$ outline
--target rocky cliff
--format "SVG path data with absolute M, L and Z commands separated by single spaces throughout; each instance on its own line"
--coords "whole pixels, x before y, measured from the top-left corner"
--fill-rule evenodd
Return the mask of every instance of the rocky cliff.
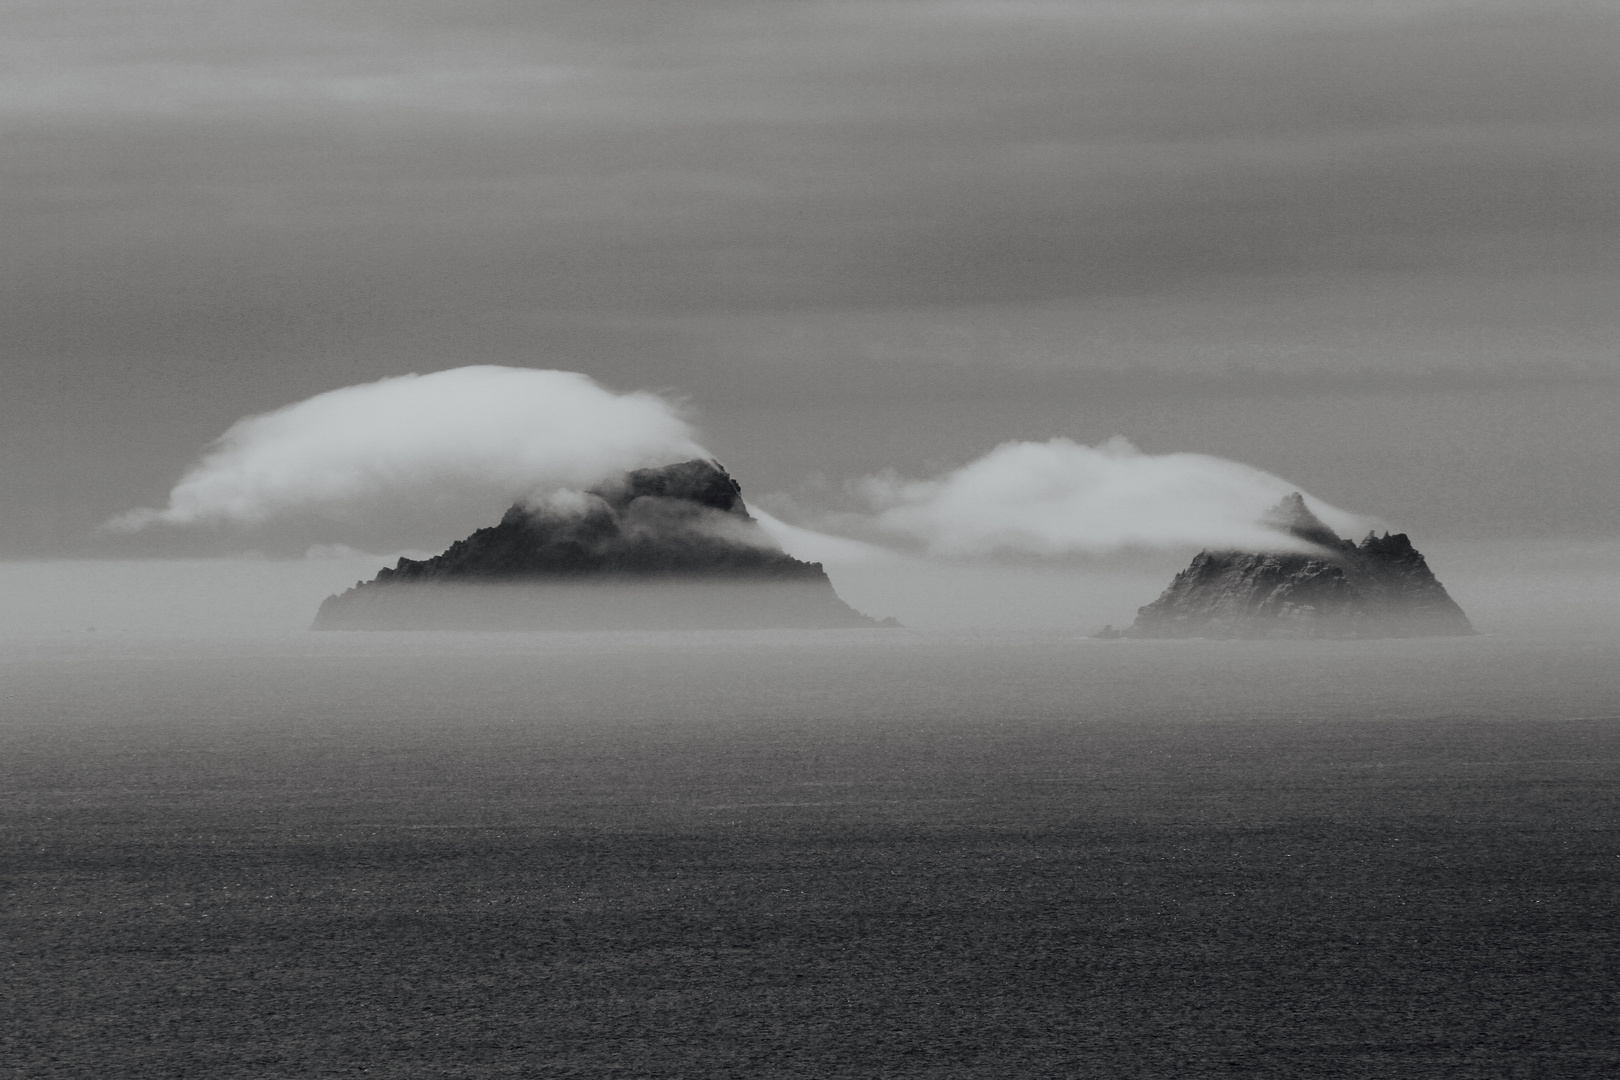
M 1150 638 L 1186 637 L 1317 638 L 1403 637 L 1474 634 L 1469 622 L 1404 534 L 1368 535 L 1359 545 L 1340 538 L 1308 510 L 1301 495 L 1294 492 L 1268 514 L 1266 523 L 1316 547 L 1309 553 L 1200 552 L 1156 601 L 1140 609 L 1135 623 L 1125 631 L 1105 634 Z
M 323 602 L 313 629 L 559 629 L 851 627 L 876 625 L 839 600 L 821 564 L 802 562 L 785 553 L 748 513 L 738 484 L 717 463 L 699 460 L 627 473 L 616 482 L 537 505 L 511 507 L 497 525 L 481 529 L 429 560 L 403 559 L 371 580 Z

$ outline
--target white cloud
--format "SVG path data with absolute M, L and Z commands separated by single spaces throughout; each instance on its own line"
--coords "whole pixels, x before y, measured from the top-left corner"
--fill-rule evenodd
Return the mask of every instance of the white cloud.
M 630 470 L 709 455 L 673 404 L 651 393 L 616 394 L 573 372 L 481 366 L 393 378 L 337 390 L 234 424 L 173 489 L 165 507 L 132 510 L 106 523 L 114 531 L 221 523 L 252 527 L 280 518 L 312 515 L 350 522 L 416 508 L 449 507 L 473 493 L 491 503 L 522 501 L 564 511 L 577 510 L 583 491 Z M 862 485 L 874 511 L 845 519 L 859 533 L 909 537 L 934 557 L 972 557 L 1010 551 L 1043 556 L 1196 546 L 1256 550 L 1300 549 L 1304 543 L 1263 523 L 1264 513 L 1297 486 L 1249 465 L 1197 453 L 1143 454 L 1121 437 L 1093 448 L 1059 437 L 1043 443 L 1007 442 L 970 464 L 929 481 L 907 480 L 892 474 L 870 478 Z M 797 558 L 829 564 L 856 564 L 897 556 L 882 546 L 790 525 L 755 509 L 764 532 Z M 1312 510 L 1343 535 L 1368 522 L 1306 496 Z M 315 546 L 310 559 L 348 558 L 349 548 Z
M 1193 546 L 1254 550 L 1302 549 L 1308 545 L 1260 523 L 1265 512 L 1298 486 L 1256 468 L 1221 458 L 1195 453 L 1145 454 L 1118 436 L 1094 448 L 1057 437 L 1044 443 L 1008 442 L 966 466 L 930 481 L 906 481 L 893 475 L 870 478 L 863 487 L 878 509 L 874 522 L 886 531 L 920 540 L 931 555 L 968 556 L 1014 551 L 1050 556 L 1074 553 L 1105 553 L 1124 549 Z M 1342 535 L 1367 526 L 1366 520 L 1305 496 L 1312 511 Z
M 514 500 L 564 488 L 584 488 L 631 469 L 710 455 L 694 441 L 692 430 L 670 402 L 650 393 L 614 394 L 578 372 L 477 366 L 393 378 L 332 391 L 275 411 L 237 421 L 173 489 L 166 508 L 133 510 L 106 524 L 115 531 L 134 531 L 157 523 L 181 526 L 217 522 L 256 525 L 289 513 L 315 512 L 350 518 L 382 505 L 429 505 L 476 489 Z

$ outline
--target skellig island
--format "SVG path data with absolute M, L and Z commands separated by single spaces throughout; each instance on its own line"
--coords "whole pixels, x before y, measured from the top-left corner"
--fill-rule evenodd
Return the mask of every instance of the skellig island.
M 821 564 L 798 561 L 783 550 L 748 513 L 738 484 L 715 462 L 696 460 L 628 473 L 615 483 L 534 506 L 514 505 L 496 526 L 481 529 L 429 560 L 406 559 L 320 605 L 312 630 L 535 630 L 870 627 L 879 624 L 849 607 L 836 594 Z
M 1151 638 L 1214 637 L 1241 638 L 1355 638 L 1472 635 L 1472 626 L 1404 534 L 1369 535 L 1358 545 L 1337 536 L 1308 509 L 1300 493 L 1293 493 L 1267 514 L 1266 523 L 1317 548 L 1313 553 L 1200 552 L 1155 602 L 1141 608 L 1133 625 L 1121 632 L 1106 628 L 1101 636 Z

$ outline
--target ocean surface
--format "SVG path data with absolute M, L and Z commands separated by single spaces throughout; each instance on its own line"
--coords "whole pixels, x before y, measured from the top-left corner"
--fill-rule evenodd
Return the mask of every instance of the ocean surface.
M 1576 636 L 1297 643 L 1100 641 L 1069 632 L 785 631 L 760 633 L 47 635 L 0 640 L 0 867 L 6 895 L 0 1074 L 9 1077 L 600 1077 L 1591 1078 L 1620 1076 L 1620 639 Z

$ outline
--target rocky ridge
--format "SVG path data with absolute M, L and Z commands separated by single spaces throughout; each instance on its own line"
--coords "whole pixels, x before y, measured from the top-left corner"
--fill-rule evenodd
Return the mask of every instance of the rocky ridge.
M 1308 509 L 1300 493 L 1293 493 L 1267 514 L 1266 523 L 1315 547 L 1313 552 L 1200 552 L 1154 602 L 1141 608 L 1133 625 L 1122 632 L 1105 629 L 1104 636 L 1155 638 L 1196 637 L 1279 638 L 1352 638 L 1472 635 L 1473 627 L 1405 534 L 1369 535 L 1358 544 L 1338 537 Z

